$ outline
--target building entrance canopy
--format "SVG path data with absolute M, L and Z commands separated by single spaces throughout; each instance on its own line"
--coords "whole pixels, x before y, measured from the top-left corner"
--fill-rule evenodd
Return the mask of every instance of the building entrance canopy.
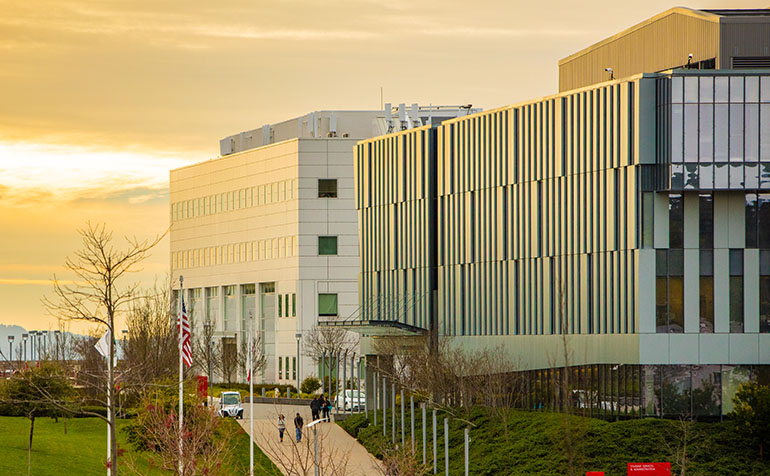
M 355 318 L 347 319 L 319 319 L 318 326 L 324 328 L 340 328 L 366 336 L 408 336 L 423 335 L 427 333 L 427 330 L 409 325 L 398 321 L 388 320 L 379 320 Z

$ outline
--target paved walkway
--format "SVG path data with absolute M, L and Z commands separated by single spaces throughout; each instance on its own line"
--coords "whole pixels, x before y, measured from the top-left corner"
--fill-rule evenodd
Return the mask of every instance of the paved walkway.
M 255 403 L 254 434 L 254 441 L 270 459 L 288 476 L 298 476 L 312 475 L 314 471 L 314 446 L 313 429 L 306 426 L 311 422 L 310 408 L 306 406 L 261 404 Z M 365 448 L 335 423 L 324 422 L 317 424 L 319 447 L 319 466 L 326 469 L 321 474 L 359 476 L 379 475 L 380 462 L 367 452 Z M 293 420 L 298 411 L 306 422 L 301 443 L 296 444 Z M 285 415 L 286 429 L 283 442 L 279 441 L 277 426 L 277 416 L 280 412 Z M 244 419 L 238 422 L 249 433 L 249 403 L 244 403 Z

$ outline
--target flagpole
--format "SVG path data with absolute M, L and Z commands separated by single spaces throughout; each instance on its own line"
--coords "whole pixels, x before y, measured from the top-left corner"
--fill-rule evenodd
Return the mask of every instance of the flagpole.
M 253 369 L 253 311 L 250 310 L 249 314 L 250 319 L 249 324 L 248 362 L 249 372 L 249 392 L 250 400 L 249 404 L 250 416 L 250 469 L 249 475 L 254 476 L 254 422 L 253 401 L 254 397 L 253 392 L 253 382 L 254 378 Z
M 179 475 L 184 476 L 183 449 L 183 438 L 182 434 L 183 430 L 183 326 L 183 316 L 182 316 L 184 304 L 183 299 L 183 276 L 180 274 L 180 293 L 179 316 L 178 325 L 179 323 Z
M 107 462 L 109 463 L 107 466 L 107 476 L 111 476 L 112 472 L 111 470 L 113 462 L 111 460 L 112 456 L 111 449 L 112 427 L 112 418 L 113 418 L 111 410 L 111 393 L 112 389 L 111 386 L 113 369 L 112 368 L 112 355 L 108 350 L 107 363 L 108 367 L 107 396 Z M 112 334 L 108 326 L 107 334 L 109 335 L 109 339 L 112 339 Z M 108 349 L 110 349 L 111 348 L 108 344 Z

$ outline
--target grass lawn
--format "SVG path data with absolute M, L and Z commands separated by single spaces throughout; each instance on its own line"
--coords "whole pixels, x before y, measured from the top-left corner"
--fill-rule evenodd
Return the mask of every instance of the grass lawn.
M 61 418 L 57 424 L 50 418 L 38 418 L 35 422 L 35 430 L 32 449 L 32 475 L 38 476 L 59 475 L 75 475 L 84 476 L 105 474 L 106 446 L 106 425 L 102 420 L 94 418 L 67 419 L 67 435 L 64 434 L 64 423 Z M 29 430 L 29 420 L 22 417 L 0 417 L 0 475 L 6 476 L 27 475 L 27 445 Z M 231 467 L 233 475 L 248 474 L 249 454 L 249 438 L 236 422 L 228 419 L 225 424 L 232 425 L 232 430 L 238 434 L 236 455 Z M 124 433 L 119 429 L 128 422 L 124 420 L 118 420 L 118 437 L 119 447 L 128 449 L 123 458 L 130 457 L 135 458 L 137 466 L 143 474 L 154 475 L 174 474 L 149 467 L 148 460 L 145 455 L 130 451 Z M 280 475 L 279 471 L 259 449 L 255 446 L 255 474 L 269 476 Z
M 511 411 L 507 438 L 501 422 L 480 409 L 474 409 L 470 415 L 464 415 L 473 425 L 470 430 L 470 475 L 567 475 L 567 459 L 564 449 L 565 415 L 546 412 Z M 657 419 L 641 419 L 612 422 L 572 415 L 570 425 L 575 447 L 574 462 L 577 474 L 583 474 L 587 471 L 605 471 L 607 475 L 625 475 L 627 462 L 673 462 L 678 440 L 682 440 L 681 427 L 675 422 Z M 719 423 L 695 423 L 692 429 L 698 434 L 688 445 L 688 454 L 692 459 L 686 470 L 687 476 L 704 475 L 757 476 L 770 474 L 770 461 L 760 461 L 758 448 L 737 435 L 730 421 Z M 391 432 L 389 413 L 387 437 L 383 437 L 382 422 L 376 428 L 362 413 L 339 423 L 342 427 L 355 436 L 372 453 L 379 457 L 389 444 Z M 464 422 L 450 419 L 449 443 L 450 474 L 462 474 L 464 461 Z M 438 468 L 443 473 L 444 463 L 444 446 L 443 413 L 439 412 L 437 424 Z M 422 429 L 420 412 L 416 411 L 416 454 L 422 459 Z M 428 417 L 428 462 L 432 462 L 432 427 L 430 411 Z M 408 413 L 406 419 L 406 445 L 410 446 L 410 423 Z M 400 422 L 396 423 L 397 438 L 400 443 Z M 678 465 L 672 464 L 672 474 L 679 474 Z

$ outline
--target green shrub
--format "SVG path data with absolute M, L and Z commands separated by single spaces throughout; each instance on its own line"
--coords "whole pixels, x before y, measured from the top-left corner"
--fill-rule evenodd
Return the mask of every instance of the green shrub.
M 309 394 L 313 394 L 321 387 L 321 383 L 318 378 L 312 376 L 308 376 L 310 377 L 305 378 L 302 383 L 300 388 L 302 393 Z

